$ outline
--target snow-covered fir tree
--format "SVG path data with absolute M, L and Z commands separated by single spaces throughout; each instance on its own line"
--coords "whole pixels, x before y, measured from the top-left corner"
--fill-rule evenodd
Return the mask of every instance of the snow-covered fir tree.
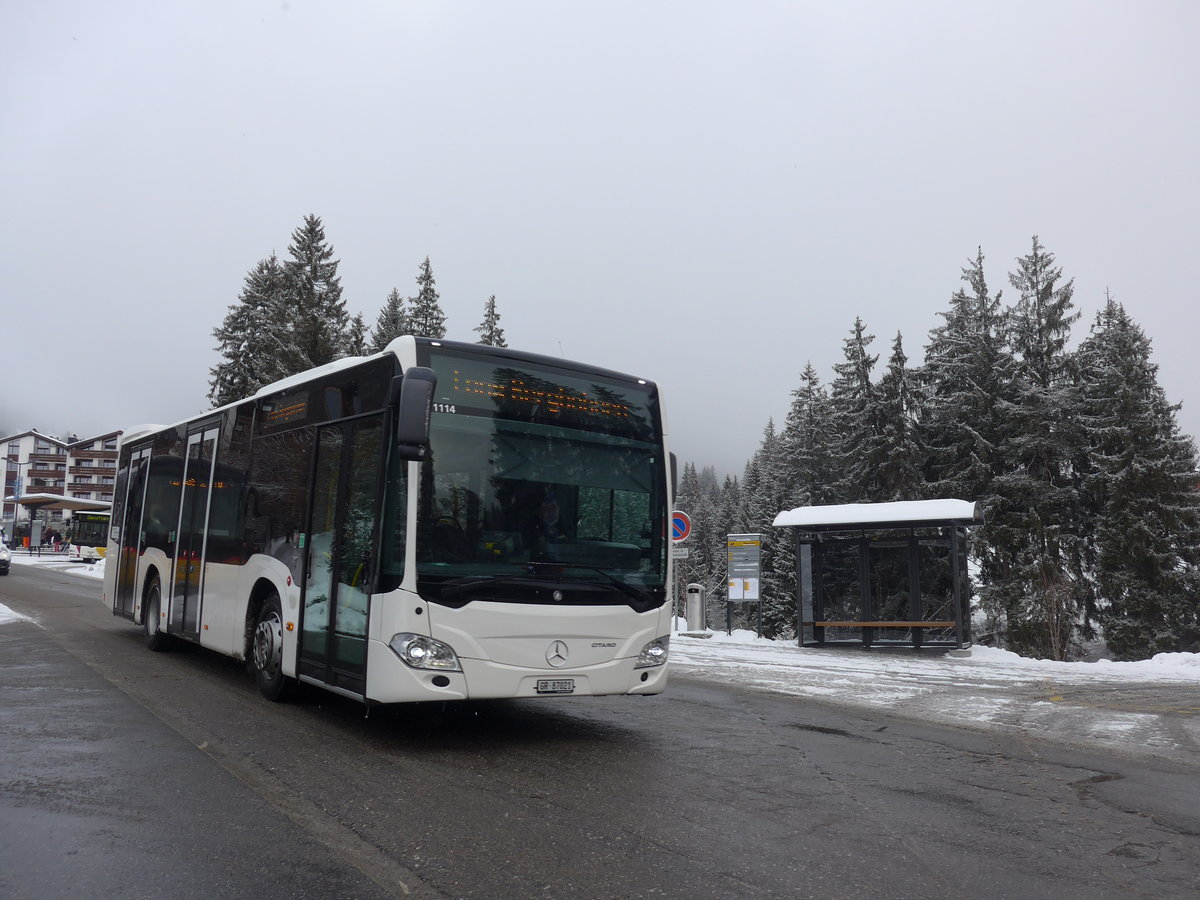
M 988 614 L 1005 628 L 1010 649 L 1052 659 L 1067 658 L 1084 612 L 1088 587 L 1084 579 L 1078 495 L 1072 464 L 1079 450 L 1078 399 L 1073 376 L 1073 359 L 1066 349 L 1071 325 L 1079 316 L 1072 312 L 1073 280 L 1063 281 L 1061 269 L 1035 235 L 1030 253 L 1018 259 L 1018 268 L 1009 278 L 1019 297 L 1009 314 L 1009 341 L 1016 358 L 1013 398 L 1002 403 L 1004 423 L 998 456 L 1006 462 L 1006 469 L 992 480 L 995 498 L 989 550 L 992 554 L 980 594 Z
M 503 348 L 508 346 L 505 340 L 503 328 L 499 325 L 500 315 L 496 308 L 496 295 L 491 295 L 485 305 L 483 322 L 473 330 L 480 334 L 479 344 Z
M 688 513 L 692 523 L 692 533 L 683 545 L 688 551 L 688 558 L 675 561 L 676 578 L 679 584 L 681 602 L 688 584 L 695 583 L 702 587 L 706 601 L 707 619 L 710 627 L 723 627 L 725 616 L 723 605 L 726 585 L 728 518 L 725 512 L 728 506 L 714 470 L 708 467 L 698 472 L 693 463 L 685 463 L 675 499 L 675 508 Z
M 221 406 L 250 396 L 263 386 L 287 374 L 283 370 L 280 361 L 290 343 L 284 288 L 285 276 L 277 257 L 273 254 L 260 262 L 246 275 L 238 300 L 230 306 L 222 325 L 214 330 L 220 361 L 210 369 L 210 388 L 208 398 L 214 406 Z
M 917 426 L 919 416 L 918 399 L 914 383 L 915 375 L 908 369 L 901 336 L 897 333 L 886 370 L 881 378 L 877 394 L 879 433 L 879 450 L 876 461 L 879 484 L 875 502 L 915 500 L 923 496 L 924 484 L 922 469 L 924 454 Z
M 778 512 L 803 506 L 822 505 L 833 502 L 834 463 L 832 457 L 836 435 L 829 395 L 810 361 L 802 372 L 800 385 L 791 392 L 791 403 L 780 438 L 780 476 L 783 480 Z M 769 561 L 772 583 L 777 586 L 779 602 L 789 604 L 786 612 L 789 628 L 795 628 L 794 601 L 796 594 L 796 554 L 795 535 L 792 529 L 774 529 L 773 548 Z M 784 619 L 783 609 L 774 618 Z
M 402 296 L 397 289 L 393 288 L 388 295 L 371 332 L 368 346 L 372 352 L 381 352 L 397 337 L 411 333 L 409 318 L 407 310 L 407 299 Z
M 1177 429 L 1176 411 L 1158 386 L 1146 336 L 1111 298 L 1077 353 L 1066 350 L 1074 321 L 1073 286 L 1037 238 L 1009 278 L 1019 297 L 1008 310 L 987 288 L 982 248 L 960 273 L 965 286 L 954 293 L 942 325 L 931 331 L 923 365 L 915 375 L 910 371 L 898 336 L 884 375 L 874 382 L 871 337 L 857 319 L 828 390 L 809 365 L 780 432 L 769 422 L 740 482 L 727 477 L 719 491 L 686 466 L 681 497 L 691 498 L 694 536 L 702 517 L 709 538 L 693 547 L 687 578 L 711 583 L 710 624 L 717 625 L 724 610 L 725 536 L 751 530 L 770 536 L 764 555 L 764 584 L 776 591 L 778 606 L 766 614 L 767 631 L 784 633 L 794 616 L 794 547 L 776 537 L 767 521 L 778 511 L 802 505 L 898 499 L 908 496 L 959 497 L 983 504 L 986 523 L 973 531 L 970 546 L 980 580 L 978 595 L 997 639 L 1021 654 L 1068 659 L 1090 635 L 1092 618 L 1103 625 L 1110 650 L 1119 658 L 1142 658 L 1165 650 L 1200 651 L 1200 486 L 1195 443 Z M 754 627 L 753 606 L 734 604 L 733 627 Z M 876 477 L 869 459 L 886 475 L 895 461 L 906 464 L 906 478 Z M 892 596 L 903 608 L 880 607 L 880 616 L 905 614 L 906 593 Z M 924 485 L 914 479 L 912 459 L 924 457 Z M 849 619 L 861 611 L 853 601 L 843 612 Z M 856 568 L 856 553 L 844 561 Z
M 440 296 L 435 287 L 435 281 L 428 255 L 421 265 L 416 279 L 419 289 L 416 297 L 412 299 L 409 314 L 409 324 L 413 334 L 433 338 L 444 338 L 446 317 L 440 305 Z
M 342 289 L 337 271 L 339 262 L 333 258 L 333 247 L 327 242 L 321 219 L 314 215 L 307 215 L 301 226 L 294 231 L 289 249 L 290 259 L 284 263 L 285 289 L 291 327 L 291 342 L 283 357 L 286 374 L 293 374 L 337 360 L 347 355 L 349 316 L 342 298 Z
M 364 318 L 361 313 L 357 313 L 351 318 L 347 334 L 347 355 L 354 356 L 365 356 L 369 351 L 367 329 Z
M 984 525 L 973 530 L 969 550 L 984 585 L 1001 577 L 1010 559 L 1000 501 L 994 490 L 994 479 L 1007 468 L 1002 449 L 1003 409 L 1012 408 L 1015 361 L 1008 347 L 1000 290 L 992 295 L 987 286 L 982 248 L 977 248 L 977 256 L 961 271 L 961 280 L 968 286 L 953 293 L 948 310 L 939 314 L 944 323 L 931 331 L 920 376 L 921 406 L 920 430 L 925 451 L 925 495 L 930 498 L 956 498 L 977 502 L 985 512 Z M 988 632 L 994 630 L 1003 613 L 996 606 Z M 1000 532 L 1000 540 L 993 542 L 992 533 Z
M 1000 292 L 990 296 L 984 272 L 984 256 L 980 247 L 976 257 L 961 273 L 970 290 L 960 289 L 952 295 L 950 309 L 939 314 L 945 322 L 931 331 L 919 380 L 922 397 L 920 427 L 926 460 L 925 469 L 928 497 L 972 500 L 990 506 L 992 481 L 1003 464 L 998 455 L 1002 414 L 998 406 L 1004 398 L 1011 400 L 1014 360 L 1007 346 Z
M 788 491 L 789 477 L 789 461 L 784 440 L 776 430 L 773 420 L 769 420 L 757 451 L 747 464 L 741 486 L 736 533 L 758 533 L 761 537 L 760 570 L 760 600 L 764 635 L 771 637 L 794 637 L 794 576 L 788 577 L 787 564 L 780 564 L 780 555 L 790 561 L 794 572 L 794 556 L 791 550 L 789 532 L 773 528 L 774 517 L 783 509 L 792 507 Z M 745 614 L 752 614 L 757 625 L 757 611 L 744 610 Z
M 786 509 L 809 505 L 821 505 L 834 502 L 833 483 L 835 479 L 832 454 L 836 445 L 836 432 L 829 395 L 810 361 L 802 372 L 800 386 L 791 392 L 791 402 L 782 433 L 783 451 L 788 461 L 786 493 Z
M 874 339 L 860 318 L 856 318 L 850 334 L 843 342 L 843 361 L 834 365 L 835 377 L 830 386 L 831 405 L 836 436 L 833 456 L 835 481 L 832 485 L 833 502 L 875 502 L 881 494 L 877 468 L 883 449 L 878 419 L 877 385 L 872 381 L 872 372 L 879 356 L 869 354 L 867 349 Z
M 719 614 L 727 612 L 728 585 L 727 580 L 727 539 L 729 534 L 740 533 L 741 529 L 737 525 L 741 503 L 741 483 L 735 476 L 726 475 L 721 486 L 720 492 L 715 496 L 712 511 L 713 526 L 711 538 L 710 551 L 715 557 L 719 555 L 722 576 L 713 594 L 713 605 Z M 744 626 L 746 620 L 741 620 Z
M 1179 406 L 1170 404 L 1157 381 L 1157 365 L 1151 362 L 1151 341 L 1110 295 L 1077 354 L 1088 467 L 1084 488 L 1089 556 L 1094 562 L 1098 612 L 1109 649 L 1118 660 L 1146 659 L 1160 652 L 1200 652 L 1200 497 L 1195 444 L 1180 432 L 1175 418 Z

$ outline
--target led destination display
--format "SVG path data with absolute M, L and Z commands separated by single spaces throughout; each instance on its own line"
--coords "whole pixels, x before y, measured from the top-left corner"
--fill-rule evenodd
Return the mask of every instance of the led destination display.
M 490 360 L 477 360 L 454 353 L 434 351 L 429 362 L 438 375 L 436 398 L 433 408 L 434 414 L 477 415 L 522 421 L 538 422 L 647 440 L 653 435 L 657 409 L 657 397 L 653 386 L 644 383 L 620 381 L 599 376 L 588 378 L 558 372 L 550 368 Z

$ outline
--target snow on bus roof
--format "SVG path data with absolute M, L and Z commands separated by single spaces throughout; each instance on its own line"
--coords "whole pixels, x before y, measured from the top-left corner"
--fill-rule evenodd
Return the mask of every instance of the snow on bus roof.
M 982 512 L 974 502 L 955 499 L 852 504 L 801 507 L 779 513 L 772 524 L 776 527 L 829 528 L 839 526 L 857 527 L 929 523 L 978 524 L 982 522 Z

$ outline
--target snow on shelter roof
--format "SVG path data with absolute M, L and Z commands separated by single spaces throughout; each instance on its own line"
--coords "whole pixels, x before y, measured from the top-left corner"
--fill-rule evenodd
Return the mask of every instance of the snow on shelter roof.
M 99 511 L 111 509 L 112 504 L 108 501 L 95 501 L 66 497 L 58 494 L 42 493 L 29 493 L 21 495 L 19 499 L 9 496 L 4 498 L 4 502 L 16 502 L 28 509 L 35 510 L 45 509 L 58 510 L 91 511 Z
M 794 527 L 825 530 L 847 530 L 875 527 L 896 527 L 918 525 L 977 525 L 983 522 L 983 514 L 977 503 L 955 499 L 813 506 L 801 507 L 779 513 L 772 524 L 776 527 Z

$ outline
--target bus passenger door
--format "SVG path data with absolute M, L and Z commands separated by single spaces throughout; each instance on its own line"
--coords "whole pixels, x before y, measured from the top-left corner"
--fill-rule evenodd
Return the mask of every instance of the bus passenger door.
M 214 427 L 188 435 L 183 469 L 181 495 L 176 534 L 173 583 L 170 603 L 169 628 L 171 632 L 197 637 L 199 633 L 201 589 L 207 545 L 206 539 L 216 444 L 219 429 Z
M 122 497 L 117 498 L 122 508 L 120 520 L 113 523 L 119 530 L 118 547 L 118 558 L 107 563 L 117 565 L 113 612 L 128 618 L 133 618 L 136 601 L 135 593 L 139 566 L 143 548 L 142 522 L 151 448 L 150 444 L 132 451 L 127 464 L 128 469 L 119 474 L 124 489 Z
M 371 555 L 377 529 L 376 515 L 382 457 L 382 419 L 377 417 L 318 428 L 306 553 L 299 673 L 356 694 L 365 692 L 366 646 L 370 581 L 373 564 Z

